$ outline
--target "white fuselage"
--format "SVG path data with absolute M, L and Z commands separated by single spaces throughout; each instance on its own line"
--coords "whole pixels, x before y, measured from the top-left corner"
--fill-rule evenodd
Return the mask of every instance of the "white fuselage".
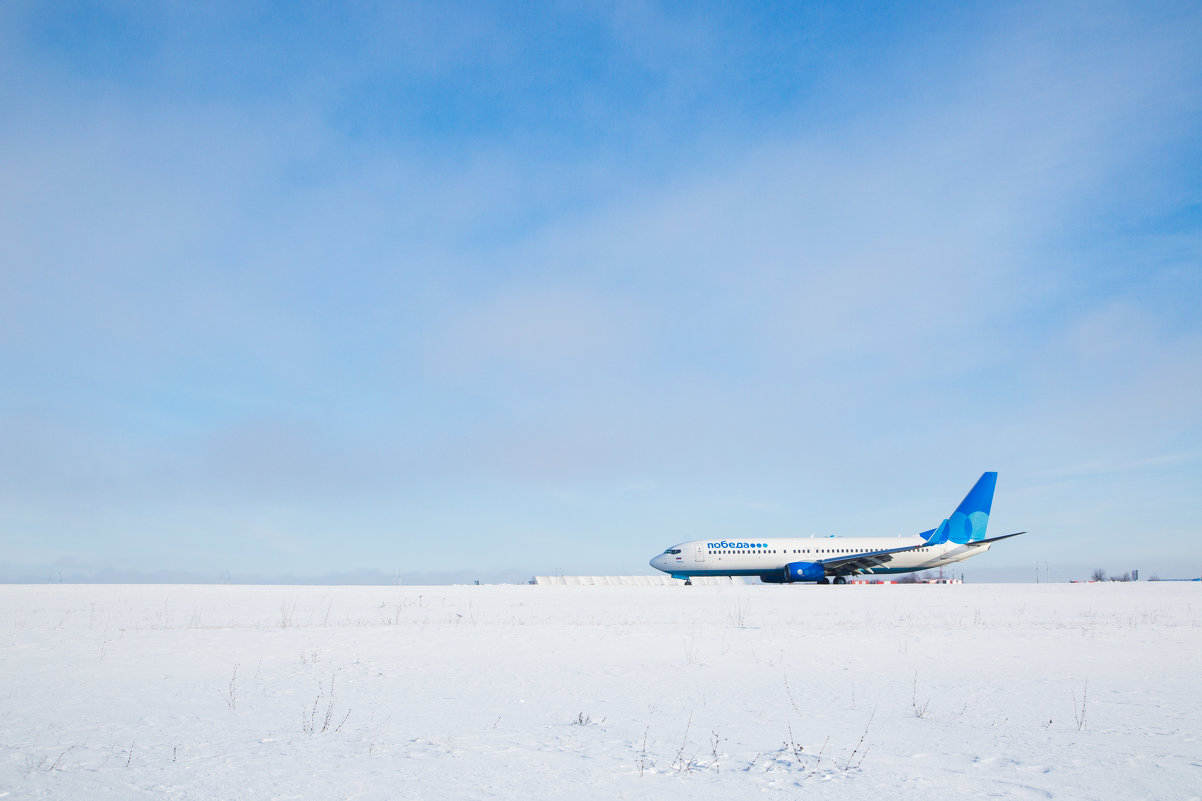
M 922 546 L 911 550 L 893 554 L 887 564 L 858 571 L 847 570 L 848 575 L 860 572 L 872 574 L 900 573 L 931 569 L 961 561 L 989 549 L 989 544 L 969 546 L 948 542 L 940 544 L 925 544 L 920 536 L 884 538 L 774 538 L 751 540 L 690 541 L 676 545 L 651 560 L 651 566 L 675 576 L 761 576 L 782 573 L 788 564 L 799 562 L 822 563 L 837 559 L 909 546 Z

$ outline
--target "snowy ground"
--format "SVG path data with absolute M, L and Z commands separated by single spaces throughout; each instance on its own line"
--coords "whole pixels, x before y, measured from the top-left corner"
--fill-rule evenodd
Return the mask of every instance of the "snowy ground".
M 1202 586 L 1195 582 L 1079 585 L 612 587 L 476 587 L 0 586 L 0 797 L 75 799 L 332 799 L 585 798 L 728 799 L 749 797 L 1171 799 L 1202 798 Z

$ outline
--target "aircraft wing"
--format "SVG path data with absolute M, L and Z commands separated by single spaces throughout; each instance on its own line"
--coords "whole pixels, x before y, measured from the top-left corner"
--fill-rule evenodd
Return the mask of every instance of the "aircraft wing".
M 842 556 L 814 561 L 830 571 L 852 572 L 859 573 L 880 566 L 892 560 L 892 554 L 912 551 L 929 545 L 925 542 L 920 544 L 876 551 Z

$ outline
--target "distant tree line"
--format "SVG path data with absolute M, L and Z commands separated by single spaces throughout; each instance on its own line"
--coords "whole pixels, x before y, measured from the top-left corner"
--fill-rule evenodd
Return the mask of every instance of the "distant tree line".
M 1090 576 L 1090 581 L 1100 582 L 1105 581 L 1128 582 L 1132 581 L 1132 574 L 1128 572 L 1118 575 L 1108 576 L 1107 572 L 1101 568 L 1096 568 Z

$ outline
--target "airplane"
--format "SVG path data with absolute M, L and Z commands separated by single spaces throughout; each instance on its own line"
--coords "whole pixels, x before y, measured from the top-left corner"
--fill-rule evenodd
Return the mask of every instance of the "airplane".
M 910 537 L 842 538 L 750 538 L 690 541 L 674 545 L 650 560 L 651 566 L 689 584 L 694 577 L 729 576 L 755 576 L 765 583 L 814 582 L 820 584 L 846 584 L 848 577 L 863 574 L 897 574 L 937 568 L 964 560 L 989 550 L 992 543 L 1025 533 L 1019 532 L 989 538 L 985 536 L 997 478 L 997 472 L 985 472 L 951 515 L 935 528 Z

